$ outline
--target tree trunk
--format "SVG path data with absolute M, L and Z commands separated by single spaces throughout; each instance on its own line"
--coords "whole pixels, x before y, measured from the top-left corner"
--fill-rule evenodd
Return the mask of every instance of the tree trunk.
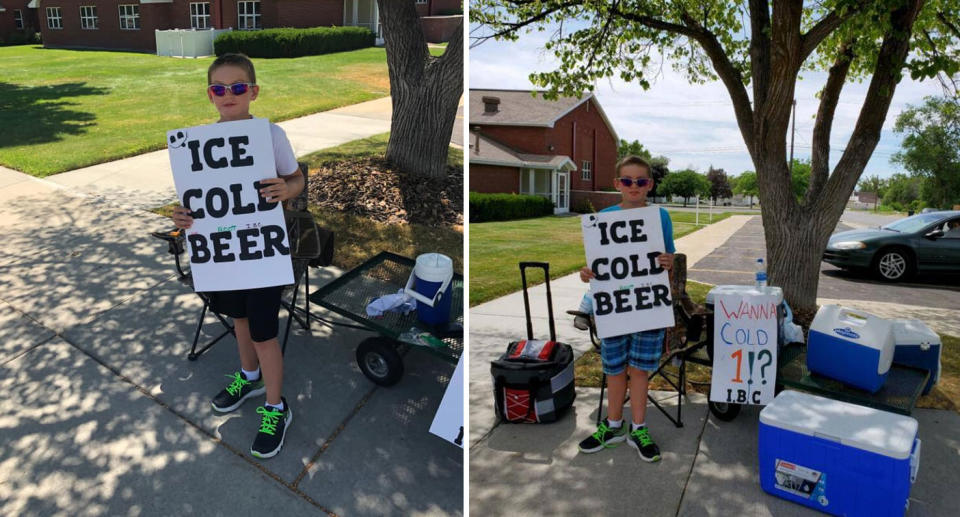
M 445 177 L 449 144 L 463 85 L 463 42 L 462 25 L 455 33 L 443 55 L 438 58 L 430 55 L 413 0 L 378 0 L 388 61 L 393 111 L 390 136 L 386 158 L 400 169 L 410 173 L 439 177 Z

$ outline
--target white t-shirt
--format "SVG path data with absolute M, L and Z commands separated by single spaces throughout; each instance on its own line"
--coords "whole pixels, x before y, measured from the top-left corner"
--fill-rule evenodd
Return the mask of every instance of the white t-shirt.
M 291 145 L 283 129 L 276 124 L 270 123 L 272 142 L 277 172 L 281 176 L 291 175 L 297 171 L 299 167 L 297 160 Z

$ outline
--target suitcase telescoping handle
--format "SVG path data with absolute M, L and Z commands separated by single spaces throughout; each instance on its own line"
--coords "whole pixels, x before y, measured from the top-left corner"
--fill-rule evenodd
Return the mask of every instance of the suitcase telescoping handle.
M 533 334 L 532 323 L 525 271 L 527 267 L 539 268 L 543 269 L 545 278 L 547 299 L 548 316 L 550 335 L 550 341 L 556 341 L 556 337 L 554 317 L 552 307 L 552 298 L 550 286 L 549 271 L 549 264 L 545 262 L 520 262 L 519 264 L 523 286 L 523 293 L 525 308 L 527 331 L 527 336 L 529 340 L 533 340 Z

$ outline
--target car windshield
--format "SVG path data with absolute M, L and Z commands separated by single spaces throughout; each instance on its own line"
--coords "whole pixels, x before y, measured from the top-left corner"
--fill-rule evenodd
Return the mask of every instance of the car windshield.
M 937 222 L 943 218 L 943 214 L 937 214 L 931 213 L 929 214 L 922 214 L 913 216 L 898 220 L 883 227 L 883 229 L 887 229 L 897 231 L 903 233 L 914 233 L 933 223 Z

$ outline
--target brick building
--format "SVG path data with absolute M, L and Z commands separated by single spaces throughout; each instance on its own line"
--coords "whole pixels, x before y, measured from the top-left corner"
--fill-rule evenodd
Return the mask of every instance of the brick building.
M 279 27 L 360 26 L 369 28 L 378 35 L 378 42 L 382 42 L 376 0 L 75 0 L 42 0 L 42 4 L 37 11 L 45 48 L 99 48 L 156 52 L 155 30 L 182 29 L 217 29 L 254 30 Z M 418 11 L 425 14 L 447 12 L 460 6 L 460 0 L 413 0 L 417 5 Z
M 471 191 L 491 193 L 499 192 L 544 195 L 555 203 L 555 213 L 565 213 L 582 198 L 590 198 L 596 207 L 612 204 L 600 190 L 613 187 L 614 168 L 617 158 L 617 135 L 594 95 L 588 94 L 582 98 L 566 97 L 553 101 L 533 96 L 529 90 L 488 90 L 470 89 L 470 106 L 469 183 Z
M 39 0 L 0 0 L 0 42 L 5 42 L 15 33 L 31 34 L 40 31 L 36 5 Z

